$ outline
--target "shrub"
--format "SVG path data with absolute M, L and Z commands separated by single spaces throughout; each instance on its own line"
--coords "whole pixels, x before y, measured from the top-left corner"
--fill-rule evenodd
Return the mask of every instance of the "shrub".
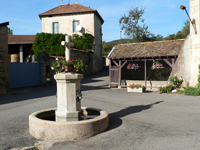
M 65 39 L 65 35 L 61 34 L 57 34 L 43 33 L 38 33 L 33 44 L 32 49 L 37 59 L 39 53 L 43 51 L 44 52 L 48 53 L 51 56 L 64 56 L 65 54 L 65 47 L 61 45 L 61 41 L 64 41 Z
M 171 91 L 175 89 L 175 86 L 174 86 L 170 84 L 171 85 L 168 85 L 164 87 L 159 87 L 158 90 L 159 88 L 159 92 L 160 94 L 165 93 L 171 93 Z
M 63 34 L 58 34 L 42 33 L 38 33 L 33 44 L 32 49 L 37 59 L 39 53 L 42 52 L 42 51 L 47 53 L 51 56 L 65 56 L 65 47 L 60 44 L 62 43 L 60 42 L 65 41 L 65 35 Z M 94 37 L 92 35 L 87 33 L 83 33 L 83 36 L 79 36 L 78 34 L 74 34 L 71 38 L 71 42 L 75 43 L 74 44 L 74 48 L 78 49 L 87 50 L 92 49 L 93 47 L 93 41 Z
M 83 33 L 82 36 L 81 36 L 77 34 L 73 34 L 73 36 L 71 38 L 71 42 L 75 43 L 74 44 L 74 48 L 79 49 L 85 50 L 89 51 L 88 50 L 93 48 L 93 41 L 94 37 L 90 34 L 86 33 Z
M 169 78 L 170 82 L 177 88 L 179 88 L 183 81 L 183 79 L 182 78 L 178 78 L 175 74 L 175 76 Z
M 199 73 L 197 81 L 198 79 L 198 86 L 200 89 L 200 65 L 198 66 L 199 68 Z
M 184 91 L 184 94 L 187 95 L 198 96 L 200 93 L 200 91 L 198 87 L 194 88 L 196 87 L 186 87 Z

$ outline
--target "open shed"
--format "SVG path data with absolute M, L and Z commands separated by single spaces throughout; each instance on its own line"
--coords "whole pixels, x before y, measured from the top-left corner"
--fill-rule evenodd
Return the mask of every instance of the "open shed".
M 180 51 L 183 46 L 184 40 L 185 39 L 180 39 L 178 40 L 159 41 L 149 42 L 137 43 L 123 44 L 119 44 L 113 47 L 111 51 L 108 56 L 109 60 L 110 60 L 109 67 L 110 86 L 115 86 L 119 88 L 126 86 L 126 80 L 139 81 L 143 81 L 146 88 L 158 88 L 158 86 L 153 86 L 152 82 L 160 81 L 164 81 L 167 82 Z M 163 64 L 164 68 L 165 69 L 157 69 L 153 70 L 151 69 L 153 62 L 158 62 Z M 127 64 L 129 64 L 130 63 L 135 64 L 139 66 L 139 69 L 127 69 Z M 148 86 L 147 84 L 148 81 Z
M 32 44 L 34 43 L 36 36 L 37 35 L 8 35 L 8 52 L 11 56 L 11 62 L 29 62 L 31 58 L 30 58 L 33 54 L 32 48 Z M 35 60 L 32 59 L 33 63 Z

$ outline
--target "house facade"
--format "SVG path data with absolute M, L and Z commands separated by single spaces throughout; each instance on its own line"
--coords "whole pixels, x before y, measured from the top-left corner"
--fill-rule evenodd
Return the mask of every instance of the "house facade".
M 42 28 L 42 32 L 47 33 L 55 33 L 53 34 L 59 33 L 71 35 L 75 34 L 88 33 L 93 35 L 94 37 L 94 43 L 93 48 L 94 52 L 93 59 L 93 73 L 97 72 L 101 70 L 103 66 L 102 67 L 103 62 L 102 57 L 102 25 L 104 21 L 100 15 L 97 10 L 78 4 L 70 4 L 66 5 L 61 5 L 57 7 L 43 13 L 39 14 L 39 16 L 41 20 Z
M 6 23 L 0 23 L 0 94 L 5 94 L 6 92 L 6 88 L 8 85 L 8 30 L 7 25 L 9 25 L 9 22 L 4 22 Z

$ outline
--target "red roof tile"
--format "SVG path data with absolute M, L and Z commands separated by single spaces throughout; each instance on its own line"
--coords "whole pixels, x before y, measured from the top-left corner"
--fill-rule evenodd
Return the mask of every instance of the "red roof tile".
M 62 15 L 77 13 L 87 13 L 92 12 L 96 13 L 99 18 L 100 16 L 100 18 L 103 24 L 103 22 L 104 22 L 102 18 L 97 11 L 98 10 L 93 9 L 89 7 L 84 6 L 79 4 L 71 4 L 69 5 L 61 5 L 45 12 L 40 14 L 39 15 L 40 18 L 44 16 Z
M 36 35 L 8 35 L 8 44 L 30 44 L 34 42 L 35 40 Z
M 182 38 L 181 40 L 177 40 L 159 41 L 150 42 L 138 43 L 122 44 L 116 45 L 116 46 L 113 51 L 110 55 L 109 57 L 112 58 L 132 58 L 151 57 L 159 57 L 174 56 L 178 56 L 179 53 L 181 48 L 182 44 L 184 41 Z

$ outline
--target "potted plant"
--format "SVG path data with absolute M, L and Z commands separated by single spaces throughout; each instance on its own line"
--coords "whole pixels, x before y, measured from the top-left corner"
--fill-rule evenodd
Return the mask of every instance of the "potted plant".
M 151 69 L 153 70 L 158 69 L 163 69 L 164 68 L 163 64 L 159 63 L 158 61 L 155 63 L 154 59 L 153 62 Z
M 65 67 L 66 61 L 64 59 L 60 60 L 56 59 L 55 63 L 51 66 L 51 69 L 56 71 L 56 73 L 64 72 L 65 71 Z
M 73 71 L 77 73 L 81 73 L 85 71 L 86 69 L 86 67 L 89 67 L 83 63 L 83 59 L 75 59 L 77 60 L 72 59 L 71 61 L 73 66 Z
M 127 92 L 134 92 L 143 93 L 145 90 L 146 89 L 144 85 L 140 84 L 137 84 L 133 83 L 128 86 L 127 87 Z
M 73 70 L 73 72 L 77 73 L 81 73 L 85 71 L 87 66 L 87 64 L 86 66 L 83 62 L 83 59 L 72 59 L 69 61 L 63 60 L 65 59 L 59 60 L 56 59 L 56 61 L 51 67 L 52 70 L 56 70 L 56 73 L 65 72 L 63 71 L 69 72 Z
M 65 71 L 68 72 L 70 71 L 73 64 L 72 63 L 72 62 L 67 60 L 67 62 L 66 60 L 64 64 L 65 66 Z
M 140 68 L 141 67 L 137 64 L 131 63 L 129 62 L 128 66 L 127 64 L 127 69 L 132 69 L 136 70 Z

